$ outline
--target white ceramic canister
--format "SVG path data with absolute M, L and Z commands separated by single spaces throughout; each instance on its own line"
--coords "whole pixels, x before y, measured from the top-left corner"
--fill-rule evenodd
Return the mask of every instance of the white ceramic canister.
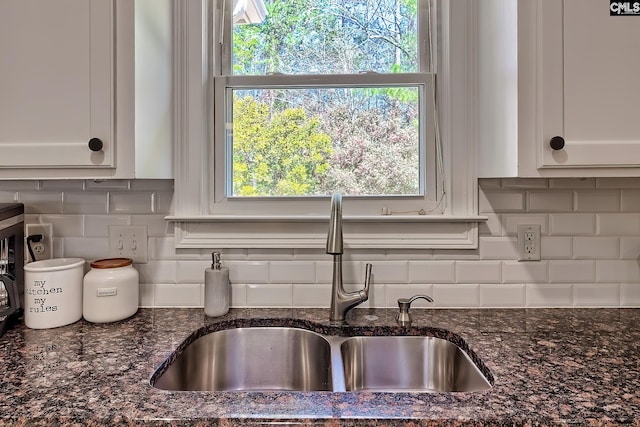
M 139 304 L 139 274 L 133 266 L 132 260 L 128 258 L 112 258 L 98 260 L 91 263 L 91 270 L 85 274 L 83 286 L 83 316 L 87 321 L 97 323 L 112 322 L 128 318 L 137 312 Z
M 34 329 L 40 329 L 57 327 L 74 323 L 82 318 L 82 302 L 84 265 L 85 261 L 80 258 L 53 258 L 29 263 L 24 266 L 25 276 L 25 326 Z

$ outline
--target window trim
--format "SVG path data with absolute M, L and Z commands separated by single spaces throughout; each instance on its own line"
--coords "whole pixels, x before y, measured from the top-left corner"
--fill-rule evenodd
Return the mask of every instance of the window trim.
M 186 0 L 174 3 L 174 99 L 175 181 L 174 214 L 165 218 L 175 223 L 175 244 L 177 248 L 319 248 L 325 245 L 330 203 L 326 200 L 326 215 L 298 215 L 208 214 L 211 191 L 208 168 L 210 156 L 208 120 L 212 113 L 208 105 L 211 87 L 208 82 L 212 62 L 202 60 L 211 55 L 202 55 L 211 49 L 206 30 L 212 24 L 210 0 Z M 345 201 L 344 236 L 346 248 L 475 249 L 478 245 L 478 224 L 488 219 L 477 214 L 478 200 L 474 150 L 475 145 L 477 100 L 474 48 L 476 14 L 473 0 L 449 2 L 444 0 L 439 5 L 439 11 L 452 19 L 441 19 L 443 34 L 450 36 L 441 38 L 437 92 L 440 116 L 439 127 L 444 143 L 444 156 L 448 179 L 445 184 L 448 208 L 443 215 L 393 215 L 357 216 L 349 215 L 348 200 Z

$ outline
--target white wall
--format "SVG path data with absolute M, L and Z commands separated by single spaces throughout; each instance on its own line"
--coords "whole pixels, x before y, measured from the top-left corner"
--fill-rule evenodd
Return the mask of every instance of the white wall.
M 396 307 L 396 299 L 419 293 L 433 295 L 436 307 L 473 307 L 640 306 L 640 179 L 484 179 L 480 181 L 480 212 L 490 219 L 481 227 L 480 249 L 469 251 L 435 250 L 413 251 L 354 251 L 347 248 L 344 258 L 344 280 L 350 286 L 361 287 L 365 262 L 373 263 L 374 281 L 371 300 L 362 306 Z M 54 229 L 54 256 L 82 257 L 89 260 L 108 256 L 107 228 L 109 224 L 147 224 L 149 237 L 149 263 L 136 265 L 141 277 L 141 306 L 203 306 L 203 271 L 210 265 L 210 250 L 175 250 L 173 246 L 173 227 L 162 218 L 171 211 L 174 183 L 170 180 L 115 180 L 102 182 L 69 180 L 65 181 L 0 181 L 0 202 L 23 201 L 27 212 L 26 222 L 52 222 Z M 237 307 L 259 306 L 278 307 L 329 307 L 331 258 L 321 250 L 222 250 L 233 283 L 232 306 Z M 515 231 L 518 223 L 538 223 L 542 225 L 542 262 L 517 262 Z

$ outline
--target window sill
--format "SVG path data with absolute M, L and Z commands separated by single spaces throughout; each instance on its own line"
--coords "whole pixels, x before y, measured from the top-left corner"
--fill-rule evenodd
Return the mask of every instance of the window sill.
M 297 216 L 289 215 L 255 216 L 241 215 L 208 216 L 169 216 L 164 218 L 175 223 L 176 248 L 321 248 L 325 246 L 329 219 L 328 215 Z M 448 216 L 391 215 L 387 216 L 343 216 L 343 233 L 346 247 L 357 249 L 476 249 L 478 244 L 478 224 L 488 219 L 482 216 Z

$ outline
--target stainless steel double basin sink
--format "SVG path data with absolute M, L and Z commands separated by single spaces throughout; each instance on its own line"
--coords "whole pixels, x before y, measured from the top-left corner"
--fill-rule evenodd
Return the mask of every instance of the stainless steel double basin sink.
M 475 363 L 465 350 L 447 339 L 430 336 L 338 336 L 323 334 L 296 327 L 237 327 L 207 333 L 176 350 L 156 371 L 151 379 L 152 386 L 160 389 L 182 391 L 321 391 L 344 392 L 368 391 L 383 392 L 469 392 L 486 390 L 491 387 L 492 378 L 479 359 Z

